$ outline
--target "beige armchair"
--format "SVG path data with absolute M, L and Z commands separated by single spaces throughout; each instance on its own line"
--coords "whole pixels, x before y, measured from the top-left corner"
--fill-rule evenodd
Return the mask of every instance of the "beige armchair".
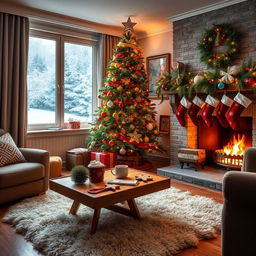
M 20 148 L 20 150 L 24 156 L 27 162 L 13 164 L 0 167 L 0 204 L 29 196 L 36 195 L 44 192 L 48 189 L 49 175 L 49 152 L 47 151 L 38 149 Z
M 224 203 L 222 219 L 222 256 L 235 256 L 256 255 L 256 148 L 249 148 L 245 151 L 244 158 L 244 163 L 241 171 L 228 171 L 224 177 L 223 185 Z

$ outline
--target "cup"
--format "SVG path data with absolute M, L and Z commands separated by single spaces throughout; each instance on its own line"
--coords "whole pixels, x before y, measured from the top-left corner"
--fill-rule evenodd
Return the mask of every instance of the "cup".
M 104 164 L 101 163 L 97 161 L 91 161 L 89 165 L 88 164 L 89 174 L 89 179 L 91 183 L 98 183 L 103 182 L 104 178 L 105 168 Z
M 128 175 L 128 165 L 116 165 L 114 169 L 111 170 L 111 173 L 117 177 L 115 178 L 126 178 Z

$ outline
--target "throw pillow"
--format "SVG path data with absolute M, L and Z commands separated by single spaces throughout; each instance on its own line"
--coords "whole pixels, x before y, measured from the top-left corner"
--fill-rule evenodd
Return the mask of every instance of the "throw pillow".
M 0 167 L 3 166 L 10 164 L 22 162 L 26 161 L 24 157 L 16 145 L 11 136 L 9 133 L 6 133 L 1 136 L 0 137 Z

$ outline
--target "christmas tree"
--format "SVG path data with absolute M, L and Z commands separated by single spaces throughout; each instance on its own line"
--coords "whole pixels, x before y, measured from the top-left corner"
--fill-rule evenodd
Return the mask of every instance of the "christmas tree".
M 164 151 L 158 144 L 157 140 L 158 134 L 157 123 L 155 120 L 155 113 L 154 106 L 148 97 L 147 79 L 143 63 L 142 50 L 137 44 L 135 36 L 133 34 L 133 26 L 137 23 L 132 23 L 129 17 L 127 22 L 123 23 L 125 27 L 125 31 L 117 45 L 114 51 L 113 57 L 106 70 L 106 77 L 104 82 L 104 86 L 100 91 L 99 97 L 101 100 L 101 105 L 98 109 L 96 114 L 97 118 L 93 124 L 91 131 L 91 135 L 89 138 L 89 146 L 95 150 L 119 153 L 122 155 L 133 152 L 142 154 L 146 152 L 151 152 L 155 150 Z

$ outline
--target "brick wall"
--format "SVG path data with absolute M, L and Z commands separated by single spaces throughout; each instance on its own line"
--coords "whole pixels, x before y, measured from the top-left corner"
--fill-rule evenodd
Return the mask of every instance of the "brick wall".
M 242 59 L 252 58 L 256 61 L 256 0 L 248 0 L 248 1 L 237 4 L 217 10 L 203 14 L 178 21 L 173 23 L 173 55 L 174 63 L 177 61 L 183 62 L 187 66 L 188 70 L 196 72 L 206 69 L 206 65 L 200 61 L 200 57 L 197 45 L 205 29 L 211 28 L 213 24 L 229 23 L 235 27 L 242 34 L 241 47 L 241 53 L 239 57 L 235 62 L 240 63 Z M 197 129 L 188 118 L 186 128 L 181 127 L 171 110 L 171 123 L 170 134 L 171 146 L 170 148 L 171 164 L 178 164 L 177 154 L 178 148 L 188 146 L 192 148 L 197 147 Z M 248 116 L 253 116 L 253 146 L 256 146 L 256 103 L 243 113 L 243 115 Z
M 180 61 L 188 65 L 188 69 L 192 71 L 200 71 L 206 69 L 206 65 L 200 61 L 200 57 L 197 45 L 205 29 L 211 28 L 213 24 L 229 23 L 242 33 L 241 48 L 241 53 L 237 61 L 239 64 L 241 59 L 250 58 L 256 59 L 256 0 L 248 0 L 248 1 L 237 4 L 217 10 L 202 14 L 178 21 L 173 23 L 173 55 L 174 61 Z

